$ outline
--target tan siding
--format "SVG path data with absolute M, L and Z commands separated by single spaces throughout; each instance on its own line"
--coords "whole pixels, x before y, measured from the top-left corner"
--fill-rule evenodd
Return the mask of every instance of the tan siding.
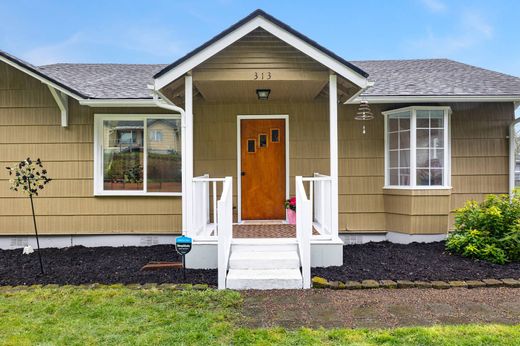
M 28 157 L 40 157 L 53 180 L 35 201 L 39 231 L 43 234 L 92 234 L 125 233 L 179 233 L 181 229 L 181 199 L 177 197 L 93 197 L 93 113 L 162 113 L 166 111 L 155 109 L 116 109 L 112 108 L 96 109 L 80 106 L 75 100 L 69 100 L 69 127 L 63 129 L 60 125 L 60 113 L 47 87 L 38 81 L 0 62 L 0 168 Z M 33 234 L 33 228 L 29 201 L 20 194 L 9 190 L 8 176 L 4 169 L 0 169 L 0 234 Z

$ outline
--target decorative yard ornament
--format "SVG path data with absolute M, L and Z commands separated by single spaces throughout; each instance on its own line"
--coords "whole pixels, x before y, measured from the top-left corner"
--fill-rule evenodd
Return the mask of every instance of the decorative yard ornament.
M 353 119 L 361 121 L 366 121 L 373 120 L 374 116 L 370 108 L 368 101 L 364 99 L 361 99 L 359 107 L 356 115 Z M 363 128 L 362 133 L 365 134 L 366 132 L 365 126 L 363 123 Z
M 41 273 L 44 274 L 44 270 L 42 261 L 37 227 L 33 200 L 33 196 L 38 196 L 38 191 L 44 189 L 45 185 L 49 183 L 51 179 L 47 177 L 47 172 L 43 167 L 41 160 L 39 158 L 35 161 L 34 161 L 29 158 L 20 162 L 15 167 L 6 167 L 10 176 L 10 189 L 14 191 L 21 191 L 29 197 L 31 206 L 34 228 L 37 244 L 39 261 L 40 265 Z M 23 251 L 24 254 L 29 254 L 33 252 L 32 247 L 28 246 Z

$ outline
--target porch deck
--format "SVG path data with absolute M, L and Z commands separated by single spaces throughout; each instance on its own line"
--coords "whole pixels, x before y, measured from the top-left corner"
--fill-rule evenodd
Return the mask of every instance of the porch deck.
M 296 226 L 289 224 L 283 224 L 237 224 L 233 225 L 233 238 L 296 238 Z M 319 235 L 316 229 L 313 228 L 313 235 Z

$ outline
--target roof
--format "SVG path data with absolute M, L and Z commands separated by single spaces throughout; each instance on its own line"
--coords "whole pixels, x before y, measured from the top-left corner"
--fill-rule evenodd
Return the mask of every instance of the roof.
M 86 98 L 85 94 L 82 94 L 76 90 L 54 78 L 46 74 L 42 69 L 27 62 L 4 51 L 0 50 L 0 58 L 3 58 L 7 60 L 11 63 L 16 65 L 20 68 L 24 69 L 31 73 L 35 74 L 39 78 L 66 90 L 71 93 L 81 98 Z
M 107 99 L 136 99 L 151 98 L 150 92 L 147 88 L 147 84 L 153 84 L 153 75 L 167 65 L 161 64 L 77 64 L 62 63 L 50 65 L 40 66 L 39 70 L 55 79 L 64 83 L 86 95 L 86 98 Z
M 520 78 L 481 68 L 447 59 L 429 59 L 425 60 L 391 60 L 357 61 L 352 62 L 370 73 L 369 81 L 375 82 L 373 87 L 368 88 L 362 95 L 367 96 L 505 96 L 520 95 Z
M 375 82 L 374 86 L 367 89 L 361 96 L 376 96 L 520 96 L 520 78 L 515 77 L 446 59 L 427 59 L 425 60 L 388 60 L 354 61 L 353 63 L 362 68 L 370 74 L 369 80 Z M 89 98 L 110 99 L 128 99 L 151 98 L 147 85 L 153 81 L 153 75 L 168 65 L 160 64 L 150 65 L 128 64 L 55 64 L 36 67 L 40 72 L 77 90 Z
M 349 62 L 297 31 L 291 27 L 272 16 L 262 10 L 258 9 L 249 15 L 214 37 L 205 43 L 174 62 L 165 67 L 155 74 L 153 78 L 158 78 L 187 60 L 203 50 L 239 28 L 253 19 L 260 16 L 264 18 L 310 45 L 325 54 L 336 60 L 365 78 L 369 75 L 360 68 Z

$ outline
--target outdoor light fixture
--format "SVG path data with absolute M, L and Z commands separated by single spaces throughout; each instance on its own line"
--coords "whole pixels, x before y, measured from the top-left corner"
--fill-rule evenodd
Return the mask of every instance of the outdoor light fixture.
M 259 100 L 268 100 L 271 90 L 269 89 L 257 89 L 256 92 L 258 99 Z

